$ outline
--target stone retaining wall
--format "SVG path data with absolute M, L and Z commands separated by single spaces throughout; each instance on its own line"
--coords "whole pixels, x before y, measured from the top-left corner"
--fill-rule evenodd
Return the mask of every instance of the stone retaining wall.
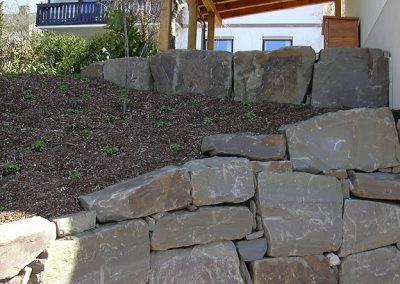
M 288 103 L 295 104 L 310 103 L 314 106 L 335 108 L 342 107 L 384 107 L 388 105 L 389 89 L 389 75 L 388 58 L 381 50 L 362 48 L 329 49 L 321 51 L 317 61 L 315 51 L 310 47 L 286 47 L 270 53 L 259 51 L 249 51 L 232 53 L 217 51 L 185 50 L 172 50 L 147 58 L 134 58 L 109 60 L 103 63 L 95 63 L 85 68 L 82 72 L 89 75 L 100 77 L 113 82 L 121 86 L 125 86 L 124 82 L 127 77 L 130 88 L 147 91 L 153 89 L 164 94 L 200 94 L 223 99 L 229 99 L 239 101 Z
M 297 124 L 282 127 L 283 135 L 215 135 L 203 138 L 202 150 L 213 157 L 191 161 L 179 167 L 166 167 L 81 197 L 80 202 L 87 211 L 56 218 L 51 222 L 39 217 L 0 225 L 0 278 L 6 278 L 1 283 L 49 283 L 255 283 L 400 283 L 400 183 L 399 142 L 394 119 L 389 109 L 358 109 L 325 114 Z

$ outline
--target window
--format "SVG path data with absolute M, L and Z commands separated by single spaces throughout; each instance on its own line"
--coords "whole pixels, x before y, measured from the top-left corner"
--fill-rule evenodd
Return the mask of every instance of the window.
M 221 39 L 215 39 L 214 42 L 214 50 L 219 51 L 224 51 L 233 52 L 233 39 L 223 39 L 219 38 Z M 207 47 L 208 45 L 208 41 L 206 41 Z
M 269 52 L 277 50 L 283 47 L 292 46 L 293 42 L 293 40 L 291 39 L 263 39 L 263 51 L 265 51 Z

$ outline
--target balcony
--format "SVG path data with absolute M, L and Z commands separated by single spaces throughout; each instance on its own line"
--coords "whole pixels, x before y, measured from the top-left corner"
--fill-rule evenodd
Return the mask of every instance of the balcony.
M 105 11 L 107 7 L 112 6 L 113 2 L 111 0 L 106 2 L 86 2 L 64 3 L 37 4 L 37 10 L 36 23 L 37 27 L 50 26 L 85 25 L 105 24 Z

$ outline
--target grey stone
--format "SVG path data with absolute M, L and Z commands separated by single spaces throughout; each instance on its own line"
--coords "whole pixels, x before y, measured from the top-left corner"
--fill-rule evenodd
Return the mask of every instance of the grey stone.
M 244 157 L 253 160 L 269 161 L 270 160 L 280 160 L 284 158 L 286 154 L 286 139 L 284 135 L 261 135 L 239 134 L 218 134 L 214 135 L 203 137 L 201 148 L 202 152 L 211 156 L 235 156 Z
M 264 230 L 259 230 L 261 231 L 257 231 L 250 234 L 246 236 L 247 241 L 248 240 L 252 240 L 262 238 L 264 235 Z
M 386 173 L 392 173 L 392 168 L 386 168 L 382 169 L 378 169 L 379 172 Z
M 353 173 L 350 177 L 352 182 L 351 193 L 355 196 L 370 199 L 397 200 L 400 200 L 400 175 L 396 174 L 384 173 Z
M 182 166 L 189 171 L 191 180 L 193 204 L 199 206 L 223 203 L 225 202 L 240 203 L 245 201 L 253 197 L 255 192 L 253 172 L 249 161 L 242 158 L 216 157 L 191 161 Z
M 201 207 L 197 212 L 179 211 L 168 214 L 156 221 L 156 226 L 151 238 L 151 246 L 152 250 L 166 250 L 171 248 L 175 248 L 220 241 L 235 240 L 240 239 L 251 233 L 252 225 L 252 215 L 246 206 L 218 206 L 214 207 Z
M 262 216 L 264 228 L 268 242 L 268 255 L 276 257 L 285 256 L 298 256 L 320 254 L 324 252 L 335 251 L 340 248 L 342 237 L 342 212 L 343 198 L 339 182 L 336 178 L 327 176 L 317 176 L 305 173 L 289 172 L 285 173 L 269 172 L 263 172 L 258 175 L 257 207 Z
M 253 102 L 257 102 L 266 101 L 270 102 L 300 104 L 303 103 L 312 77 L 313 68 L 316 57 L 315 51 L 310 47 L 287 47 L 274 52 L 268 53 L 260 51 L 254 51 L 236 52 L 234 58 L 234 98 L 236 101 L 249 100 Z
M 253 282 L 255 284 L 300 283 L 333 284 L 337 284 L 337 274 L 335 270 L 330 267 L 329 262 L 324 256 L 320 255 L 312 255 L 314 256 L 275 258 L 270 258 L 251 262 L 250 267 L 250 272 L 252 276 Z
M 160 252 L 151 252 L 151 263 L 150 284 L 166 284 L 189 283 L 198 284 L 203 283 L 226 284 L 236 284 L 243 283 L 239 268 L 240 264 L 233 242 L 221 242 L 196 246 L 184 249 L 177 249 Z
M 325 255 L 328 260 L 331 267 L 339 266 L 341 264 L 341 260 L 340 259 L 336 254 L 332 253 L 329 253 Z
M 390 167 L 400 165 L 396 157 L 400 147 L 392 113 L 388 108 L 382 108 L 378 109 L 356 109 L 325 114 L 293 125 L 283 127 L 286 131 L 289 151 L 294 170 L 315 173 L 338 169 L 356 169 L 364 171 L 373 171 L 380 168 Z
M 343 196 L 343 198 L 347 199 L 350 198 L 350 190 L 351 186 L 350 181 L 346 179 L 347 180 L 340 180 L 341 187 Z
M 319 61 L 315 64 L 312 91 L 312 105 L 318 107 L 328 107 L 332 108 L 343 107 L 348 107 L 352 108 L 361 107 L 372 107 L 374 108 L 387 106 L 389 97 L 389 75 L 388 58 L 385 57 L 382 51 L 378 49 L 356 48 L 329 48 L 321 51 Z
M 189 174 L 186 170 L 178 167 L 168 166 L 123 182 L 108 187 L 100 191 L 79 197 L 80 204 L 87 210 L 96 210 L 98 222 L 118 221 L 146 216 L 156 213 L 173 210 L 186 207 L 191 203 L 190 193 L 191 189 Z
M 141 57 L 132 57 L 128 58 L 121 58 L 108 60 L 104 62 L 103 73 L 104 79 L 112 82 L 119 86 L 124 87 L 127 79 L 128 81 L 128 87 L 137 90 L 148 91 L 154 89 L 154 84 L 150 69 L 150 62 L 149 58 Z
M 147 283 L 150 266 L 150 250 L 149 233 L 147 225 L 143 220 L 128 221 L 103 225 L 96 229 L 55 241 L 50 247 L 48 251 L 49 255 L 46 261 L 44 270 L 35 277 L 39 283 L 46 284 L 66 284 L 109 283 L 130 284 L 134 278 L 134 283 Z
M 348 177 L 348 175 L 346 170 L 329 170 L 322 173 L 325 175 L 336 177 L 338 179 L 347 179 Z
M 145 220 L 148 225 L 149 231 L 152 231 L 150 232 L 154 231 L 155 227 L 156 220 L 153 218 L 149 216 L 147 216 L 146 215 Z
M 257 173 L 264 171 L 274 171 L 283 172 L 292 171 L 292 165 L 291 161 L 272 161 L 268 162 L 252 161 L 251 164 L 254 172 Z
M 81 70 L 81 74 L 92 78 L 96 78 L 103 79 L 103 70 L 104 62 L 95 62 L 85 67 Z
M 340 284 L 398 284 L 400 281 L 400 251 L 393 247 L 386 247 L 377 249 L 348 256 L 343 259 L 340 272 Z
M 350 200 L 345 200 L 343 216 L 343 242 L 339 252 L 339 256 L 344 256 L 393 244 L 400 241 L 400 206 L 395 204 L 362 200 Z
M 186 208 L 186 209 L 191 212 L 197 211 L 199 208 L 199 207 L 192 204 L 190 205 Z
M 239 241 L 235 243 L 236 246 L 241 260 L 246 261 L 253 261 L 262 259 L 266 253 L 267 249 L 267 241 L 264 237 L 259 239 L 251 240 Z
M 244 282 L 244 284 L 253 284 L 253 283 L 252 279 L 245 262 L 244 261 L 240 261 L 240 265 L 239 270 L 240 268 L 240 273 Z
M 56 239 L 56 233 L 55 224 L 41 217 L 33 217 L 31 218 L 25 219 L 0 225 L 0 279 L 11 278 L 19 274 L 22 269 L 30 263 L 49 245 Z
M 233 56 L 230 52 L 216 51 L 190 50 L 170 50 L 166 52 L 159 53 L 151 58 L 150 63 L 151 71 L 155 81 L 155 86 L 158 92 L 165 94 L 201 94 L 216 98 L 232 98 L 233 66 Z
M 263 224 L 262 217 L 258 215 L 256 216 L 257 228 L 256 227 L 257 231 L 264 231 L 264 230 Z
M 73 234 L 80 233 L 84 231 L 89 230 L 94 228 L 96 224 L 96 211 L 86 211 L 72 214 L 66 215 L 59 217 L 51 219 L 56 225 L 57 237 L 61 238 L 65 236 Z
M 392 168 L 392 173 L 395 174 L 400 174 L 400 166 L 397 166 Z

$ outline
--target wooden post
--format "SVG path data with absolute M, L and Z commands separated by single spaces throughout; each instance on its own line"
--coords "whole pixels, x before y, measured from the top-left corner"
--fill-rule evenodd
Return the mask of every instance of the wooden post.
M 170 49 L 171 34 L 172 6 L 172 0 L 161 0 L 160 26 L 159 37 L 159 51 L 166 51 L 166 50 Z
M 335 0 L 335 16 L 338 17 L 342 17 L 342 0 Z
M 197 29 L 198 9 L 198 1 L 196 0 L 188 0 L 187 3 L 188 3 L 189 17 L 189 21 L 188 42 L 188 49 L 196 49 Z
M 214 50 L 215 30 L 215 13 L 213 12 L 208 12 L 208 50 Z

